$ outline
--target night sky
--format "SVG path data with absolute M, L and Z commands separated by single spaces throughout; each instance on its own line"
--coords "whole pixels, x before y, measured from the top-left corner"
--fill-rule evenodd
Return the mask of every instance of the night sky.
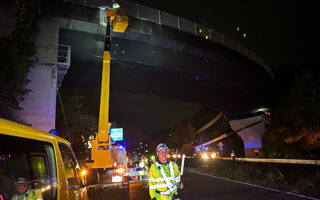
M 315 62 L 314 44 L 315 37 L 314 30 L 316 27 L 315 18 L 315 1 L 294 1 L 262 0 L 257 1 L 249 0 L 225 0 L 221 1 L 211 0 L 186 1 L 178 0 L 163 0 L 159 1 L 149 0 L 131 0 L 131 1 L 161 10 L 184 18 L 193 21 L 222 33 L 243 44 L 264 59 L 272 70 L 284 65 L 292 66 Z M 246 33 L 246 38 L 243 38 L 243 33 Z M 237 26 L 241 28 L 237 32 Z

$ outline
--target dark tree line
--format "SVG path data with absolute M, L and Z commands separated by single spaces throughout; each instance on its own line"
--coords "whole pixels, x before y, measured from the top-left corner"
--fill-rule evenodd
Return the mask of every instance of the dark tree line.
M 263 137 L 263 152 L 265 157 L 280 158 L 295 158 L 316 159 L 320 159 L 320 78 L 317 73 L 317 69 L 318 65 L 305 65 L 307 66 L 295 67 L 284 67 L 276 72 L 278 83 L 277 93 L 274 98 L 274 103 L 271 114 L 270 125 Z

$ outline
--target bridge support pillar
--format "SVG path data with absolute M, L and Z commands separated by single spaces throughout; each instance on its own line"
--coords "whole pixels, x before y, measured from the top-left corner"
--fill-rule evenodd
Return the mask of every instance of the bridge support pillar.
M 22 110 L 14 111 L 15 119 L 20 122 L 31 125 L 33 127 L 47 132 L 51 129 L 55 129 L 56 106 L 57 84 L 59 67 L 58 66 L 58 54 L 59 24 L 53 21 L 45 19 L 39 21 L 40 31 L 36 39 L 37 51 L 36 58 L 40 61 L 34 63 L 34 67 L 30 69 L 30 73 L 27 75 L 30 82 L 27 87 L 31 92 L 26 96 L 24 101 L 19 104 Z
M 15 112 L 15 118 L 19 121 L 30 125 L 35 128 L 48 132 L 50 130 L 55 128 L 56 101 L 57 75 L 57 67 L 54 65 L 35 65 L 35 67 L 31 69 L 28 78 L 31 82 L 29 84 L 27 88 L 33 91 L 27 95 L 24 101 L 19 104 L 24 109 Z
M 255 116 L 257 117 L 252 117 L 239 120 L 232 120 L 229 122 L 232 129 L 238 133 L 241 137 L 244 143 L 245 152 L 245 156 L 248 158 L 253 158 L 257 156 L 257 152 L 258 150 L 258 155 L 259 157 L 259 152 L 262 146 L 262 144 L 261 139 L 265 131 L 264 121 L 263 121 L 261 116 Z

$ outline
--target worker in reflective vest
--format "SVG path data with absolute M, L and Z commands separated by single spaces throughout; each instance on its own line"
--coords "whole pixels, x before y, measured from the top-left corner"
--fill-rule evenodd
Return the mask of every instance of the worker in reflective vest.
M 29 189 L 27 186 L 27 181 L 25 178 L 21 177 L 16 180 L 15 185 L 17 190 L 17 194 L 12 197 L 11 200 L 43 200 L 41 192 L 39 189 L 35 190 Z
M 149 171 L 148 163 L 148 159 L 143 155 L 142 154 L 141 159 L 139 163 L 139 168 L 143 171 L 143 175 L 140 176 L 140 180 L 147 179 L 148 179 L 148 169 Z
M 142 154 L 141 159 L 139 163 L 139 167 L 143 170 L 147 172 L 149 168 L 148 161 L 148 159 L 143 155 Z
M 179 200 L 178 193 L 177 189 L 180 187 L 180 172 L 178 166 L 175 162 L 167 160 L 167 156 L 169 152 L 168 147 L 162 143 L 157 146 L 156 153 L 157 151 L 158 160 L 152 164 L 150 168 L 149 175 L 149 192 L 152 200 Z
M 231 155 L 232 160 L 235 160 L 235 155 L 234 150 L 232 150 Z

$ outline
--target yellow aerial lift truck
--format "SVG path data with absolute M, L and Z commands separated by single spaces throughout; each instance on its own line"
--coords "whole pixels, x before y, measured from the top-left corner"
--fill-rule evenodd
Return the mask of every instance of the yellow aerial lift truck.
M 111 24 L 114 32 L 119 32 L 123 33 L 126 29 L 128 25 L 128 18 L 126 10 L 120 9 L 119 5 L 114 3 L 113 9 L 106 9 L 106 30 L 104 51 L 103 58 L 103 63 L 101 87 L 100 107 L 98 131 L 94 138 L 91 138 L 91 160 L 86 163 L 88 170 L 86 177 L 88 185 L 94 187 L 100 186 L 103 187 L 109 187 L 128 188 L 129 179 L 126 175 L 127 167 L 125 162 L 119 163 L 121 159 L 118 160 L 118 153 L 125 153 L 124 147 L 115 145 L 111 140 L 110 131 L 111 124 L 108 119 L 109 111 L 109 101 L 110 79 L 110 62 L 111 58 L 110 51 L 111 35 L 110 35 Z

